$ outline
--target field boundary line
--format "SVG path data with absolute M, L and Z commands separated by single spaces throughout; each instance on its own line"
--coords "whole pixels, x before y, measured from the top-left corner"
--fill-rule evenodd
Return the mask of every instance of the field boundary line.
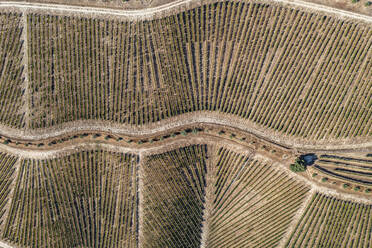
M 36 3 L 18 2 L 1 2 L 0 7 L 23 8 L 27 8 L 41 10 L 55 11 L 85 14 L 96 15 L 123 16 L 131 19 L 153 19 L 158 17 L 157 13 L 162 13 L 168 11 L 172 11 L 178 8 L 182 9 L 187 9 L 191 6 L 197 6 L 206 3 L 220 2 L 219 0 L 215 1 L 189 0 L 179 0 L 174 2 L 169 3 L 155 7 L 132 10 L 123 10 L 94 7 L 75 6 L 71 5 L 61 4 Z M 265 0 L 256 2 L 271 3 L 275 3 L 313 10 L 336 15 L 340 17 L 344 17 L 361 20 L 367 22 L 372 22 L 372 17 L 365 15 L 339 9 L 314 3 L 305 2 L 300 0 Z
M 303 201 L 293 218 L 286 232 L 280 242 L 278 246 L 278 248 L 284 248 L 286 244 L 289 240 L 291 235 L 295 230 L 296 227 L 301 219 L 301 218 L 305 212 L 311 200 L 316 193 L 315 189 L 313 187 L 308 193 L 308 194 L 304 200 Z

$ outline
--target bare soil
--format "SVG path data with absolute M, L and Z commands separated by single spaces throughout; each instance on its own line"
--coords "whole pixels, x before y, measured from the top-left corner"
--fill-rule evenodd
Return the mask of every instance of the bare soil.
M 60 4 L 82 6 L 97 7 L 117 9 L 130 10 L 136 10 L 156 7 L 178 1 L 176 0 L 7 0 L 7 2 L 12 2 L 10 1 L 18 2 L 41 3 Z M 354 3 L 350 0 L 304 0 L 304 2 L 309 2 L 327 6 L 338 9 L 349 11 L 366 15 L 372 16 L 372 4 L 369 6 L 365 6 L 368 1 L 372 2 L 372 0 L 358 0 Z M 200 3 L 203 1 L 197 0 L 192 2 L 196 2 Z M 205 1 L 209 3 L 209 0 Z
M 305 0 L 308 2 L 312 2 L 318 4 L 324 5 L 335 8 L 343 10 L 349 11 L 366 15 L 372 16 L 372 2 L 371 0 L 359 0 L 355 3 L 352 2 L 352 0 Z M 371 6 L 366 6 L 366 2 L 371 2 Z

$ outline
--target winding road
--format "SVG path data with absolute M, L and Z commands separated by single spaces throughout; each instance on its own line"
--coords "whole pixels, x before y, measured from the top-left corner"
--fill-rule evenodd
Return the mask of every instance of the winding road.
M 37 3 L 17 2 L 0 2 L 0 7 L 4 8 L 9 7 L 14 8 L 36 10 L 42 10 L 73 13 L 91 15 L 100 15 L 119 16 L 126 17 L 130 19 L 150 19 L 156 17 L 156 14 L 175 10 L 181 7 L 188 9 L 191 6 L 198 6 L 208 2 L 209 1 L 193 0 L 178 0 L 157 7 L 147 8 L 136 10 L 122 10 L 93 7 L 83 7 L 60 4 Z M 261 2 L 266 2 L 271 3 L 273 2 L 281 4 L 321 12 L 323 12 L 341 17 L 356 19 L 367 22 L 372 22 L 372 17 L 347 11 L 330 7 L 308 2 L 297 0 L 262 0 Z M 210 2 L 216 2 L 215 0 Z

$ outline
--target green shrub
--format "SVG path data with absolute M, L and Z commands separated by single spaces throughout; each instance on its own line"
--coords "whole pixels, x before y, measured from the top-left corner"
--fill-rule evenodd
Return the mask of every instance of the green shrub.
M 313 173 L 312 176 L 312 177 L 316 177 L 318 174 L 317 173 Z
M 322 182 L 327 182 L 328 180 L 328 178 L 327 177 L 323 177 L 322 180 Z
M 345 183 L 343 185 L 344 190 L 345 189 L 346 189 L 350 188 L 350 185 Z
M 366 188 L 365 191 L 365 193 L 371 193 L 371 189 L 370 188 Z
M 186 134 L 188 133 L 184 130 L 180 133 L 184 136 L 188 135 Z
M 304 160 L 297 158 L 295 162 L 295 163 L 290 165 L 290 169 L 294 172 L 302 172 L 306 171 L 306 165 Z

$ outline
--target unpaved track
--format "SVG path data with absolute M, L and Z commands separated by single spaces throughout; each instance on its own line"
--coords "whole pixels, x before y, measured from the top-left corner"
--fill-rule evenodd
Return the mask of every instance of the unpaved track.
M 303 176 L 293 172 L 282 162 L 274 161 L 270 158 L 244 145 L 222 138 L 214 137 L 216 138 L 206 138 L 201 135 L 194 137 L 180 137 L 161 145 L 153 144 L 153 146 L 145 148 L 125 147 L 121 145 L 84 143 L 77 145 L 67 146 L 62 149 L 49 151 L 27 151 L 0 144 L 0 151 L 10 152 L 23 158 L 43 159 L 63 156 L 64 155 L 83 150 L 96 149 L 103 149 L 111 151 L 136 154 L 142 155 L 141 157 L 164 152 L 186 146 L 197 144 L 205 144 L 213 146 L 217 144 L 226 147 L 235 151 L 250 154 L 254 158 L 272 162 L 273 168 L 274 168 L 283 172 L 298 181 L 306 184 L 317 192 L 336 197 L 340 199 L 354 201 L 367 204 L 372 204 L 372 198 L 367 196 L 362 196 L 339 192 L 336 190 L 322 186 L 308 179 Z
M 320 152 L 324 151 L 333 152 L 352 152 L 356 150 L 363 152 L 372 152 L 372 141 L 371 137 L 367 137 L 356 139 L 345 139 L 312 141 L 286 135 L 258 125 L 248 120 L 245 120 L 236 116 L 208 111 L 198 111 L 177 116 L 166 119 L 159 122 L 141 126 L 130 126 L 102 121 L 79 121 L 62 124 L 58 127 L 23 132 L 17 129 L 8 128 L 0 125 L 0 135 L 13 139 L 36 141 L 64 135 L 72 135 L 91 131 L 100 132 L 108 132 L 114 134 L 137 137 L 143 137 L 174 129 L 192 125 L 205 124 L 220 126 L 222 130 L 225 126 L 226 127 L 249 133 L 259 138 L 278 145 L 299 150 L 305 150 L 309 152 Z
M 121 10 L 102 8 L 95 7 L 73 6 L 61 4 L 34 3 L 18 2 L 1 2 L 0 7 L 23 8 L 34 10 L 42 10 L 83 14 L 88 15 L 98 15 L 119 16 L 126 17 L 130 19 L 151 19 L 157 16 L 158 13 L 169 12 L 182 8 L 187 10 L 189 6 L 195 6 L 200 5 L 206 2 L 217 2 L 215 1 L 187 0 L 180 0 L 156 7 L 137 10 Z M 313 3 L 306 2 L 298 0 L 273 0 L 269 1 L 265 0 L 260 2 L 276 3 L 296 7 L 303 9 L 308 9 L 313 11 L 327 13 L 331 15 L 335 15 L 341 17 L 356 19 L 367 22 L 372 22 L 372 17 L 338 9 Z
M 0 248 L 15 248 L 12 246 L 8 245 L 8 244 L 1 241 L 0 242 Z

